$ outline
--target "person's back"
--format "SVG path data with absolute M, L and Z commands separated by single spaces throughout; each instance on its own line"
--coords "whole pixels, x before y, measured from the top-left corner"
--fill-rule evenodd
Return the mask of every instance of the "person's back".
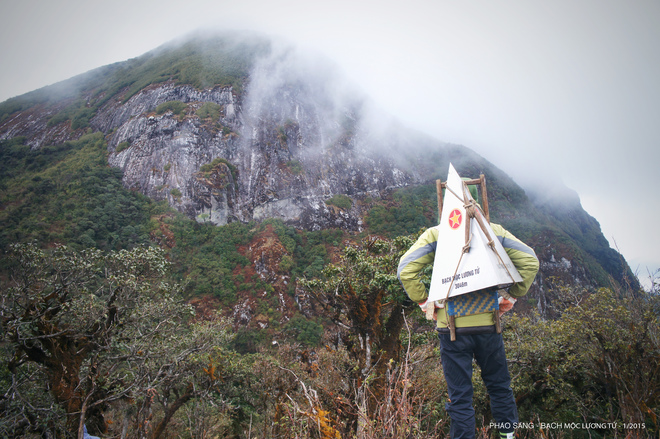
M 441 359 L 451 401 L 445 406 L 451 418 L 451 438 L 475 438 L 474 409 L 472 405 L 472 358 L 476 359 L 481 369 L 481 375 L 487 387 L 491 402 L 491 412 L 504 437 L 513 437 L 514 428 L 519 419 L 510 383 L 502 336 L 496 329 L 492 300 L 498 301 L 495 291 L 485 290 L 464 294 L 458 301 L 477 303 L 484 306 L 473 313 L 451 315 L 451 308 L 462 308 L 454 303 L 427 303 L 428 292 L 419 275 L 425 267 L 434 263 L 436 251 L 442 251 L 442 244 L 438 242 L 438 228 L 430 228 L 424 232 L 400 260 L 397 274 L 410 299 L 416 301 L 425 312 L 428 307 L 434 307 L 441 348 Z M 522 278 L 522 282 L 512 284 L 506 295 L 514 300 L 525 295 L 533 282 L 540 265 L 534 251 L 497 223 L 490 226 Z M 510 307 L 511 303 L 507 299 L 504 303 Z M 456 340 L 452 341 L 452 329 Z

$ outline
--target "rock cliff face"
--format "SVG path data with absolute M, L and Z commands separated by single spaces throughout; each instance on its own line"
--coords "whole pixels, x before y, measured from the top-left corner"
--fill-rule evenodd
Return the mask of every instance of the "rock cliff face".
M 116 78 L 131 72 L 129 67 L 117 66 L 84 77 L 86 85 L 59 99 L 43 99 L 18 111 L 0 111 L 0 140 L 23 135 L 32 149 L 76 139 L 89 130 L 103 132 L 107 139 L 110 165 L 121 169 L 125 186 L 167 203 L 199 222 L 210 222 L 217 225 L 276 217 L 308 231 L 333 227 L 361 231 L 370 200 L 380 199 L 396 188 L 428 182 L 445 177 L 450 160 L 465 175 L 487 174 L 493 206 L 509 206 L 517 198 L 518 208 L 499 211 L 499 218 L 508 228 L 535 212 L 539 232 L 525 239 L 534 245 L 542 261 L 542 272 L 535 288 L 540 295 L 553 275 L 581 285 L 599 285 L 578 260 L 588 259 L 603 266 L 596 249 L 582 256 L 575 246 L 561 246 L 555 236 L 572 232 L 552 219 L 553 206 L 561 201 L 537 203 L 538 210 L 512 180 L 485 160 L 463 147 L 444 144 L 408 130 L 374 109 L 369 100 L 347 84 L 327 62 L 304 56 L 292 49 L 274 44 L 250 61 L 240 86 L 229 84 L 194 85 L 181 79 L 180 67 L 151 75 L 159 77 L 136 88 L 137 79 L 123 87 L 104 88 L 100 77 Z M 572 215 L 584 217 L 582 230 L 589 229 L 594 236 L 603 238 L 597 223 L 583 211 L 578 201 L 572 204 Z M 144 69 L 149 60 L 136 64 Z M 548 212 L 539 220 L 543 208 Z
M 0 125 L 0 140 L 24 135 L 32 148 L 74 140 L 90 129 L 104 133 L 108 142 L 109 164 L 122 170 L 125 186 L 139 191 L 156 200 L 164 200 L 197 221 L 222 225 L 232 221 L 260 220 L 269 217 L 279 217 L 293 225 L 310 230 L 332 227 L 361 230 L 364 211 L 360 199 L 379 198 L 384 191 L 429 180 L 448 164 L 446 156 L 434 166 L 420 159 L 422 148 L 431 144 L 437 154 L 444 154 L 446 146 L 436 141 L 409 132 L 375 110 L 366 98 L 348 85 L 327 61 L 302 56 L 292 48 L 273 45 L 267 53 L 253 60 L 248 77 L 241 88 L 219 85 L 202 88 L 172 80 L 157 82 L 129 93 L 128 86 L 111 95 L 88 86 L 62 99 L 48 100 L 6 117 Z M 75 128 L 74 117 L 58 117 L 58 115 L 86 113 L 93 114 L 81 128 Z M 350 204 L 332 203 L 333 197 L 341 194 L 350 198 Z M 462 160 L 461 150 L 454 157 Z M 86 83 L 94 83 L 92 79 L 85 77 Z
M 198 91 L 191 86 L 175 86 L 170 83 L 146 88 L 124 103 L 112 102 L 100 110 L 91 122 L 92 126 L 109 134 L 110 164 L 124 170 L 124 184 L 158 200 L 167 199 L 169 203 L 190 216 L 201 221 L 211 221 L 217 224 L 226 224 L 231 218 L 238 219 L 242 218 L 232 209 L 238 204 L 237 185 L 227 163 L 216 163 L 203 173 L 200 169 L 204 164 L 210 165 L 216 157 L 230 161 L 239 147 L 238 135 L 241 125 L 240 103 L 229 88 Z M 221 112 L 215 120 L 203 120 L 195 114 L 205 102 L 219 105 Z M 158 106 L 175 100 L 186 105 L 179 115 L 167 110 L 161 114 L 155 113 Z
M 360 229 L 361 213 L 358 207 L 351 209 L 334 208 L 325 202 L 338 193 L 358 198 L 411 183 L 413 178 L 371 145 L 365 122 L 366 102 L 353 98 L 331 100 L 324 90 L 313 90 L 319 81 L 326 81 L 320 85 L 340 87 L 337 79 L 328 75 L 324 78 L 312 77 L 303 83 L 300 72 L 292 72 L 289 66 L 301 64 L 290 52 L 276 57 L 260 60 L 243 95 L 236 94 L 231 87 L 217 87 L 200 91 L 189 85 L 159 84 L 145 88 L 123 103 L 120 96 L 101 107 L 89 125 L 107 134 L 110 153 L 109 164 L 123 169 L 125 185 L 138 190 L 157 200 L 167 199 L 170 204 L 200 222 L 208 221 L 220 225 L 230 222 L 278 217 L 306 229 L 342 227 L 352 230 Z M 155 112 L 159 106 L 174 101 L 184 103 L 183 110 Z M 200 108 L 213 103 L 218 110 L 215 116 L 200 118 Z

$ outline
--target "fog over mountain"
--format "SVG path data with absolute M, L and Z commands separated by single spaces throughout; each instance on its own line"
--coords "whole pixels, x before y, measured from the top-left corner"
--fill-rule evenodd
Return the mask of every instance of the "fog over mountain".
M 138 3 L 121 0 L 109 4 L 72 2 L 46 3 L 30 0 L 0 5 L 0 56 L 4 63 L 0 76 L 0 101 L 101 66 L 139 56 L 166 41 L 200 28 L 225 29 L 248 29 L 278 35 L 331 57 L 350 79 L 386 111 L 412 127 L 441 140 L 470 147 L 512 175 L 515 180 L 525 185 L 540 175 L 551 175 L 550 185 L 559 179 L 578 193 L 587 210 L 599 219 L 607 239 L 641 270 L 660 268 L 656 250 L 660 245 L 660 235 L 632 225 L 629 211 L 635 206 L 635 221 L 660 215 L 659 197 L 644 197 L 644 188 L 653 187 L 660 135 L 658 125 L 660 94 L 660 49 L 656 43 L 660 38 L 660 4 L 650 0 L 629 3 L 597 1 L 534 3 L 516 0 L 494 3 L 480 1 L 467 4 L 443 1 L 413 0 L 404 7 L 397 4 L 341 1 L 305 3 L 294 0 L 274 3 L 255 0 L 228 3 L 193 0 L 182 7 L 177 3 L 147 0 Z

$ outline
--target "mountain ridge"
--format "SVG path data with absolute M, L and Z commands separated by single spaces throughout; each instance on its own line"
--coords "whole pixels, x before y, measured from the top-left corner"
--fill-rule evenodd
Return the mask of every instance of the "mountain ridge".
M 131 60 L 102 67 L 62 83 L 0 103 L 0 140 L 6 142 L 21 136 L 33 150 L 74 141 L 91 132 L 103 133 L 109 165 L 122 171 L 123 186 L 166 203 L 200 223 L 224 224 L 279 218 L 289 225 L 310 231 L 339 228 L 356 233 L 368 231 L 370 215 L 377 204 L 397 205 L 393 197 L 404 188 L 430 186 L 437 178 L 443 179 L 450 161 L 463 176 L 486 174 L 492 217 L 535 248 L 543 266 L 531 295 L 540 309 L 550 300 L 546 295 L 551 278 L 588 288 L 623 282 L 630 271 L 624 259 L 605 241 L 597 221 L 582 209 L 578 199 L 543 200 L 527 193 L 503 172 L 465 146 L 442 143 L 422 133 L 412 132 L 379 110 L 329 66 L 307 58 L 292 48 L 261 37 L 235 38 L 226 35 L 176 42 Z

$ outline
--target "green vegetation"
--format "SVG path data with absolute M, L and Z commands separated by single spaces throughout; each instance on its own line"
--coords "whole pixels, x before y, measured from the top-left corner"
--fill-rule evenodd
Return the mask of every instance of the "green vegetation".
M 295 314 L 289 321 L 286 326 L 286 330 L 294 335 L 296 341 L 305 346 L 318 346 L 321 340 L 325 328 L 319 323 L 313 320 L 306 318 L 299 314 Z
M 219 37 L 202 41 L 190 41 L 179 46 L 164 48 L 159 51 L 154 51 L 116 66 L 109 78 L 102 82 L 103 86 L 98 90 L 97 95 L 106 94 L 105 100 L 125 89 L 124 102 L 146 86 L 172 80 L 178 85 L 188 84 L 200 89 L 217 86 L 232 87 L 235 93 L 241 94 L 251 66 L 257 56 L 267 53 L 270 49 L 267 41 L 258 39 L 244 39 L 240 41 L 230 37 Z
M 174 272 L 178 280 L 186 282 L 184 291 L 187 297 L 196 297 L 208 295 L 218 298 L 223 304 L 230 305 L 235 302 L 237 293 L 240 289 L 247 288 L 251 291 L 266 289 L 266 284 L 256 279 L 249 279 L 250 283 L 245 286 L 245 279 L 241 269 L 249 265 L 249 260 L 238 251 L 238 247 L 247 244 L 255 233 L 251 230 L 253 226 L 239 223 L 232 223 L 222 227 L 218 227 L 211 224 L 199 224 L 178 213 L 163 220 L 173 234 L 177 244 L 170 252 L 173 260 L 177 261 Z
M 414 241 L 408 237 L 390 241 L 368 237 L 358 245 L 345 247 L 340 262 L 324 267 L 322 279 L 306 280 L 301 283 L 303 289 L 323 307 L 323 314 L 345 329 L 343 336 L 347 343 L 349 356 L 359 365 L 354 371 L 349 381 L 355 383 L 370 381 L 369 393 L 365 395 L 366 402 L 365 415 L 370 417 L 377 413 L 376 408 L 387 393 L 388 381 L 386 377 L 390 364 L 399 362 L 402 351 L 401 336 L 406 317 L 413 309 L 396 275 L 396 271 L 400 258 Z M 355 387 L 351 393 L 357 394 L 361 391 Z M 372 350 L 378 353 L 372 357 Z
M 62 111 L 53 116 L 48 122 L 48 127 L 56 125 L 67 120 L 71 121 L 71 129 L 74 130 L 88 127 L 91 119 L 95 114 L 95 109 L 87 106 L 86 101 L 81 100 L 72 104 Z
M 325 201 L 326 205 L 331 205 L 339 208 L 343 210 L 349 210 L 352 206 L 353 202 L 351 198 L 346 195 L 342 194 L 338 194 Z
M 150 433 L 157 437 L 164 432 L 176 412 L 186 403 L 197 400 L 216 400 L 218 375 L 208 372 L 214 364 L 212 357 L 221 358 L 221 347 L 229 341 L 229 327 L 224 321 L 190 323 L 194 310 L 178 298 L 178 285 L 164 282 L 169 264 L 162 251 L 151 246 L 108 253 L 90 249 L 77 252 L 62 246 L 48 252 L 31 245 L 11 246 L 9 265 L 14 275 L 10 283 L 2 286 L 1 323 L 3 368 L 0 373 L 3 394 L 10 397 L 4 402 L 0 431 L 2 437 L 25 437 L 34 431 L 49 432 L 51 437 L 76 437 L 82 420 L 92 428 L 104 430 L 108 406 L 114 401 L 129 400 L 133 410 L 117 413 L 137 432 Z M 168 399 L 152 398 L 156 394 L 172 396 Z
M 366 217 L 366 222 L 371 232 L 392 238 L 398 236 L 406 235 L 416 232 L 421 228 L 427 228 L 437 224 L 437 199 L 435 185 L 404 188 L 395 192 L 392 203 L 385 205 L 377 205 L 370 210 Z
M 243 355 L 256 353 L 259 349 L 267 340 L 267 335 L 264 331 L 254 330 L 250 330 L 246 328 L 240 328 L 237 332 L 230 346 L 232 350 Z
M 160 49 L 130 60 L 102 67 L 54 85 L 37 90 L 8 100 L 0 104 L 0 123 L 13 114 L 39 104 L 47 104 L 68 99 L 74 102 L 48 123 L 52 125 L 71 119 L 72 129 L 84 128 L 102 105 L 117 96 L 123 96 L 124 102 L 149 85 L 172 81 L 178 85 L 191 85 L 199 89 L 215 87 L 232 87 L 233 93 L 242 94 L 250 69 L 257 57 L 267 54 L 270 50 L 270 44 L 267 40 L 257 37 L 236 37 L 227 35 L 201 40 L 192 40 L 180 45 Z M 93 96 L 89 102 L 83 101 L 81 96 Z
M 211 174 L 216 167 L 220 164 L 225 164 L 231 173 L 234 184 L 236 189 L 238 189 L 238 168 L 227 160 L 219 157 L 214 159 L 211 163 L 201 165 L 199 170 L 200 174 L 206 178 L 210 177 Z
M 201 279 L 208 265 L 230 255 L 241 258 L 236 249 L 270 226 L 282 237 L 288 250 L 307 239 L 276 220 L 263 225 L 231 224 L 222 228 L 197 224 L 179 215 L 168 216 L 165 223 L 176 235 L 177 244 L 170 252 L 170 257 L 191 265 L 167 264 L 163 253 L 151 248 L 105 253 L 93 250 L 77 252 L 62 248 L 44 252 L 33 246 L 12 247 L 10 264 L 16 283 L 2 285 L 3 326 L 1 351 L 0 390 L 8 396 L 0 423 L 0 434 L 12 438 L 34 430 L 57 436 L 76 433 L 82 401 L 104 403 L 86 405 L 85 422 L 92 433 L 118 435 L 123 423 L 102 421 L 122 418 L 136 431 L 148 437 L 161 429 L 173 435 L 192 429 L 199 435 L 221 431 L 225 437 L 237 437 L 247 428 L 260 437 L 318 437 L 319 424 L 330 437 L 354 437 L 359 430 L 365 439 L 447 437 L 446 394 L 434 332 L 404 295 L 395 275 L 397 261 L 416 236 L 386 240 L 370 238 L 344 249 L 341 260 L 324 268 L 322 279 L 301 283 L 323 309 L 324 319 L 339 323 L 342 344 L 325 337 L 320 323 L 296 313 L 281 329 L 293 343 L 281 340 L 268 349 L 272 339 L 267 330 L 238 329 L 231 341 L 223 322 L 191 323 L 191 309 L 175 299 L 176 285 L 163 278 L 169 265 L 183 279 Z M 548 431 L 540 423 L 587 424 L 594 427 L 558 429 L 576 438 L 603 438 L 638 433 L 644 437 L 656 437 L 660 429 L 660 379 L 655 372 L 660 361 L 659 294 L 605 289 L 590 294 L 561 287 L 555 305 L 560 317 L 547 321 L 536 315 L 504 315 L 504 335 L 521 421 L 531 426 L 518 431 L 524 438 L 545 437 Z M 484 438 L 496 434 L 484 385 L 477 379 L 474 398 L 477 425 Z M 62 375 L 47 372 L 59 363 L 40 363 L 33 350 L 67 349 L 68 355 L 58 356 L 72 386 L 59 386 Z M 246 283 L 249 260 L 224 261 L 235 283 Z M 112 291 L 119 291 L 116 311 L 109 306 Z M 339 235 L 317 235 L 318 242 L 338 240 Z M 35 331 L 12 331 L 17 321 Z M 263 313 L 272 305 L 260 297 Z M 28 413 L 31 424 L 16 422 Z M 45 337 L 53 341 L 47 345 L 34 342 Z M 150 325 L 159 325 L 159 331 L 149 331 Z M 151 398 L 166 393 L 173 398 Z M 105 317 L 117 311 L 117 320 Z M 635 431 L 626 425 L 644 425 Z M 370 352 L 360 340 L 370 342 Z M 197 274 L 185 275 L 199 266 Z
M 281 144 L 286 145 L 288 138 L 287 134 L 286 133 L 285 127 L 281 126 L 278 126 L 277 131 L 277 137 L 279 141 Z
M 302 164 L 297 160 L 291 160 L 286 163 L 287 167 L 292 174 L 295 175 L 301 175 L 304 171 Z
M 653 371 L 660 362 L 659 294 L 628 291 L 615 292 L 606 288 L 592 294 L 560 287 L 557 295 L 560 299 L 557 305 L 561 314 L 556 320 L 542 320 L 535 314 L 528 316 L 510 316 L 505 334 L 507 352 L 511 367 L 521 420 L 548 419 L 563 423 L 577 422 L 584 419 L 615 423 L 617 427 L 599 428 L 571 432 L 571 437 L 613 437 L 631 429 L 624 428 L 624 423 L 638 425 L 637 431 L 643 437 L 654 437 L 660 430 L 658 415 L 660 411 L 660 381 Z
M 64 243 L 75 248 L 92 247 L 104 249 L 122 249 L 149 242 L 149 210 L 156 207 L 147 198 L 135 192 L 126 191 L 121 184 L 121 171 L 107 166 L 107 145 L 102 135 L 98 133 L 84 136 L 77 141 L 33 151 L 19 138 L 0 143 L 0 202 L 3 207 L 0 211 L 0 223 L 4 224 L 0 232 L 0 250 L 6 251 L 10 243 L 34 240 L 44 243 Z
M 115 71 L 115 67 L 111 66 L 107 66 L 75 77 L 68 80 L 27 93 L 23 95 L 11 98 L 0 104 L 0 124 L 14 113 L 28 109 L 36 105 L 45 104 L 58 103 L 64 101 L 74 101 L 75 103 L 70 108 L 80 108 L 85 105 L 80 92 L 84 90 L 88 91 L 103 84 L 110 74 Z
M 3 122 L 13 114 L 30 108 L 36 105 L 48 102 L 50 101 L 48 94 L 42 90 L 38 90 L 18 97 L 11 98 L 0 104 L 0 123 Z
M 163 114 L 168 112 L 172 112 L 176 116 L 179 118 L 183 118 L 185 116 L 185 112 L 187 108 L 187 104 L 180 101 L 169 101 L 161 104 L 157 106 L 155 110 L 157 114 Z
M 218 164 L 222 163 L 226 165 L 230 170 L 235 180 L 238 178 L 238 168 L 227 160 L 219 157 L 214 159 L 211 163 L 204 164 L 200 166 L 200 172 L 205 173 L 210 173 Z
M 214 121 L 219 120 L 222 108 L 221 106 L 213 102 L 204 102 L 196 112 L 197 116 L 201 119 L 210 119 Z
M 126 141 L 125 141 L 118 144 L 116 149 L 115 151 L 117 154 L 128 148 L 131 145 Z
M 619 253 L 611 248 L 601 231 L 600 226 L 597 221 L 583 210 L 577 199 L 573 202 L 555 202 L 540 209 L 547 214 L 549 224 L 548 228 L 561 231 L 567 244 L 578 249 L 575 253 L 584 255 L 580 261 L 592 276 L 598 280 L 600 285 L 610 285 L 610 275 L 621 284 L 634 279 L 633 274 Z
M 270 49 L 265 41 L 233 41 L 229 38 L 218 38 L 214 40 L 208 40 L 201 44 L 194 41 L 190 42 L 161 54 L 148 54 L 137 61 L 140 81 L 136 81 L 132 86 L 129 93 L 133 90 L 138 90 L 151 83 L 161 82 L 167 79 L 174 79 L 177 84 L 189 84 L 199 89 L 215 86 L 232 86 L 238 94 L 242 92 L 243 82 L 247 77 L 254 58 Z
M 20 137 L 0 142 L 0 283 L 2 326 L 0 350 L 1 437 L 58 436 L 74 435 L 82 412 L 92 428 L 107 427 L 106 436 L 120 437 L 123 419 L 141 437 L 162 435 L 188 437 L 244 437 L 248 430 L 256 437 L 318 437 L 415 438 L 447 436 L 446 394 L 432 324 L 422 320 L 415 304 L 409 303 L 396 277 L 396 262 L 421 229 L 437 224 L 435 185 L 401 188 L 384 200 L 360 200 L 360 207 L 369 206 L 365 233 L 353 234 L 340 230 L 302 231 L 275 219 L 246 224 L 236 222 L 220 227 L 196 222 L 123 187 L 121 171 L 107 166 L 107 141 L 99 133 L 82 136 L 78 141 L 31 150 Z M 504 334 L 521 420 L 536 426 L 520 432 L 521 437 L 573 437 L 596 438 L 634 436 L 626 424 L 645 425 L 640 436 L 659 436 L 660 295 L 656 284 L 654 291 L 603 289 L 586 293 L 561 286 L 551 293 L 552 319 L 532 313 L 504 316 Z M 488 179 L 492 218 L 538 249 L 576 255 L 573 262 L 603 285 L 609 284 L 608 273 L 614 273 L 621 286 L 629 275 L 624 266 L 599 233 L 597 223 L 573 205 L 548 206 L 549 216 L 531 209 L 524 193 L 511 181 L 495 173 Z M 150 74 L 138 80 L 126 66 L 104 69 L 127 98 L 150 81 L 222 82 L 240 87 L 242 75 L 204 69 L 215 64 L 188 45 L 189 65 L 177 69 L 152 55 L 128 63 Z M 51 119 L 50 125 L 69 121 L 74 128 L 86 128 L 98 105 L 71 99 L 73 103 Z M 494 436 L 486 391 L 477 379 L 474 398 L 481 437 Z M 237 183 L 239 169 L 221 157 L 199 167 L 202 177 L 229 170 Z M 539 422 L 580 423 L 586 421 L 615 427 L 549 432 Z M 224 322 L 214 320 L 216 311 L 228 316 L 240 313 L 247 308 L 249 323 L 235 322 L 231 341 Z M 262 254 L 253 247 L 260 239 L 273 244 L 272 271 L 264 275 Z M 196 113 L 201 119 L 218 119 L 221 107 L 205 102 Z M 171 100 L 155 110 L 185 116 L 186 103 Z M 29 101 L 27 97 L 0 105 L 0 121 Z M 326 202 L 344 211 L 353 207 L 352 198 L 339 193 Z M 209 300 L 196 317 L 183 300 Z M 63 384 L 55 380 L 64 370 L 72 393 L 62 396 Z M 302 165 L 294 159 L 286 164 L 293 176 L 303 173 Z M 283 143 L 293 127 L 289 121 L 276 132 Z M 301 309 L 282 310 L 284 298 Z M 161 187 L 178 200 L 181 190 Z M 350 137 L 352 128 L 348 119 L 344 128 Z M 466 174 L 479 175 L 476 164 Z M 165 252 L 149 247 L 157 242 Z M 47 99 L 34 94 L 31 102 Z M 123 141 L 116 153 L 130 146 Z
M 293 276 L 317 276 L 328 261 L 327 245 L 338 247 L 342 242 L 343 232 L 339 230 L 300 232 L 276 220 L 264 222 L 256 231 L 253 226 L 234 223 L 221 227 L 199 224 L 173 212 L 168 206 L 155 203 L 136 192 L 126 190 L 121 183 L 121 171 L 107 166 L 107 145 L 101 134 L 84 135 L 79 141 L 33 151 L 19 138 L 0 142 L 0 220 L 3 226 L 0 232 L 0 249 L 4 254 L 11 243 L 35 241 L 45 245 L 62 243 L 76 249 L 91 247 L 107 250 L 129 248 L 151 242 L 150 234 L 165 240 L 159 233 L 159 222 L 173 231 L 176 246 L 171 250 L 172 260 L 177 261 L 175 273 L 179 281 L 187 280 L 185 292 L 188 297 L 211 295 L 228 304 L 234 303 L 238 291 L 268 291 L 270 286 L 256 278 L 244 277 L 240 269 L 234 274 L 235 269 L 249 265 L 249 260 L 238 251 L 239 246 L 246 245 L 254 234 L 270 224 L 290 252 L 279 269 L 291 270 Z M 223 162 L 236 173 L 236 168 L 221 157 L 205 166 L 211 168 Z M 174 187 L 171 192 L 173 196 L 182 196 Z M 157 222 L 153 216 L 162 217 Z
M 182 192 L 177 188 L 173 188 L 170 190 L 170 194 L 178 201 L 182 196 Z
M 285 266 L 291 267 L 290 271 L 294 280 L 299 277 L 317 277 L 321 276 L 323 268 L 329 263 L 328 247 L 339 248 L 346 234 L 343 230 L 331 229 L 316 231 L 302 231 L 286 225 L 280 219 L 267 219 L 261 223 L 260 228 L 272 226 L 280 241 L 292 257 L 285 258 Z

